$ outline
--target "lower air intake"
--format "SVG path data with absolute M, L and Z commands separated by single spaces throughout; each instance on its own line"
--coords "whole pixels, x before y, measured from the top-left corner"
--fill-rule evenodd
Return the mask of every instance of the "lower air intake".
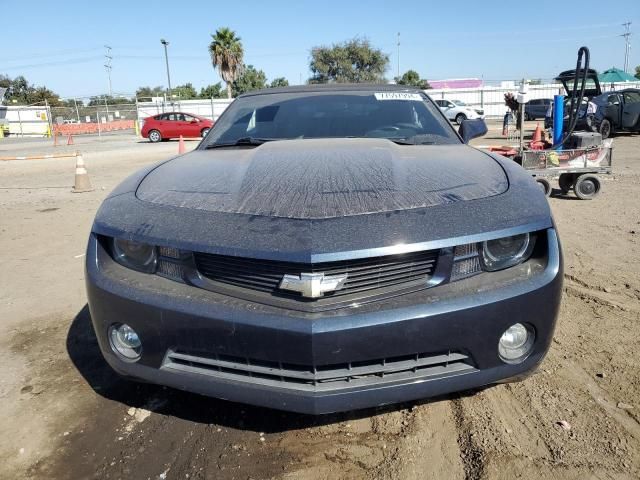
M 202 356 L 179 351 L 169 350 L 165 358 L 162 368 L 206 375 L 220 378 L 304 391 L 321 391 L 336 390 L 390 382 L 409 381 L 434 377 L 443 377 L 472 372 L 476 370 L 472 365 L 469 357 L 460 353 L 452 352 L 436 355 L 419 354 L 368 361 L 312 367 L 275 362 L 267 362 L 223 355 L 211 356 Z

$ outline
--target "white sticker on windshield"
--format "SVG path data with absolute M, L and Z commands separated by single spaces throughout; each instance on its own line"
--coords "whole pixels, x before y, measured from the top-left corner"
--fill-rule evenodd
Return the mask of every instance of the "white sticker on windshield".
M 395 92 L 381 92 L 373 94 L 377 100 L 393 100 L 416 101 L 424 101 L 421 95 L 417 93 Z

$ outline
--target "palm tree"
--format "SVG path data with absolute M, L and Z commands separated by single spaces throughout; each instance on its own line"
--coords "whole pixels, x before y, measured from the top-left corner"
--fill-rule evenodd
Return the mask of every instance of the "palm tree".
M 217 68 L 222 78 L 226 83 L 227 93 L 228 98 L 232 98 L 232 91 L 231 86 L 233 82 L 237 80 L 242 73 L 243 67 L 243 49 L 240 37 L 236 36 L 235 32 L 225 27 L 217 30 L 214 36 L 212 34 L 212 41 L 209 46 L 209 51 L 214 68 Z

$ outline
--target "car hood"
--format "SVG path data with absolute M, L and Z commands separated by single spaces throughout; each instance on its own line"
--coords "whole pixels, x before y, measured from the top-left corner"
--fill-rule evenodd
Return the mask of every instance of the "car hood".
M 135 193 L 139 199 L 151 203 L 204 211 L 302 219 L 321 219 L 429 207 L 484 198 L 504 193 L 508 188 L 508 180 L 502 166 L 487 154 L 463 144 L 447 145 L 403 146 L 384 139 L 306 139 L 268 142 L 258 147 L 225 148 L 195 151 L 158 166 L 143 179 Z

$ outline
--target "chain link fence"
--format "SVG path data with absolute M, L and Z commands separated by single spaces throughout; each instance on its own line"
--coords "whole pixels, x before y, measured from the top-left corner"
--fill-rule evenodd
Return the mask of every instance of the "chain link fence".
M 52 123 L 57 124 L 82 123 L 105 123 L 120 120 L 137 120 L 137 109 L 135 103 L 127 104 L 85 105 L 79 102 L 77 105 L 69 106 L 60 106 L 50 107 Z
M 127 103 L 86 105 L 82 102 L 75 101 L 73 102 L 67 101 L 65 106 L 58 106 L 50 107 L 52 128 L 52 132 L 63 134 L 99 134 L 103 132 L 119 130 L 129 130 L 135 134 L 135 123 L 138 118 L 136 103 Z

